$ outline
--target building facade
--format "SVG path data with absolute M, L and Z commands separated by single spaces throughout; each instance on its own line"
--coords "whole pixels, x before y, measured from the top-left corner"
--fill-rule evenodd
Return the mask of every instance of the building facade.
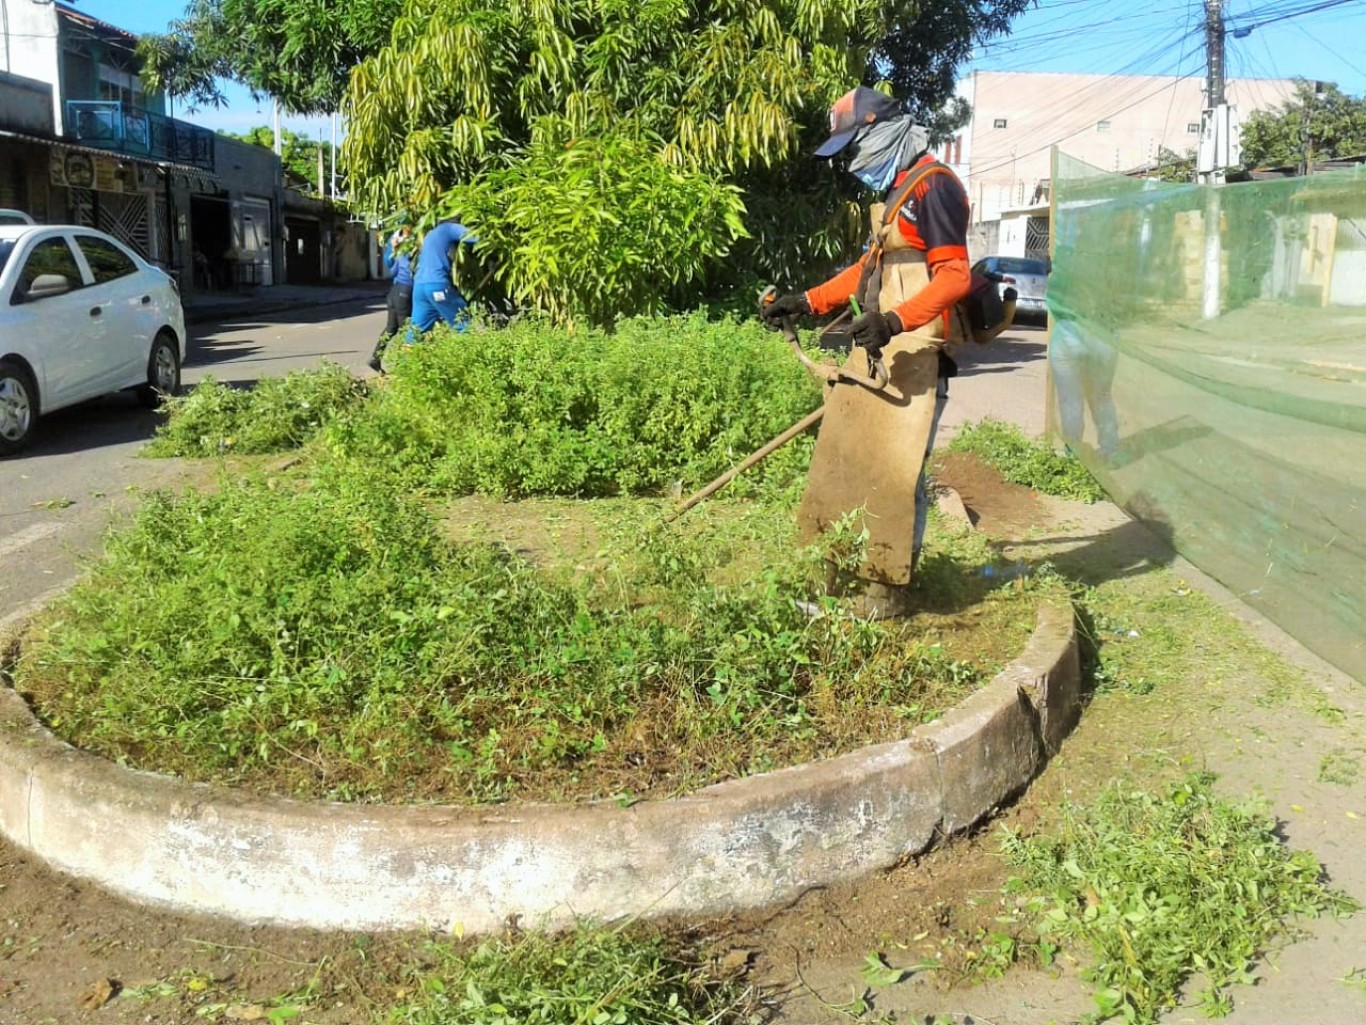
M 41 223 L 75 223 L 107 231 L 177 277 L 184 292 L 269 284 L 279 281 L 284 252 L 283 193 L 280 159 L 269 150 L 236 142 L 167 115 L 165 96 L 143 88 L 136 36 L 63 3 L 6 3 L 2 22 L 4 67 L 0 72 L 0 207 L 22 208 Z
M 1154 165 L 1163 149 L 1183 155 L 1197 147 L 1204 104 L 1203 78 L 988 71 L 976 71 L 962 81 L 957 92 L 972 106 L 972 118 L 959 135 L 941 148 L 939 156 L 959 173 L 969 191 L 977 247 L 990 247 L 993 230 L 999 234 L 1003 213 L 1047 205 L 1049 188 L 1051 151 L 1054 144 L 1070 155 L 1105 170 L 1119 172 Z M 1282 104 L 1292 97 L 1296 83 L 1288 79 L 1231 79 L 1226 87 L 1229 102 L 1243 115 Z

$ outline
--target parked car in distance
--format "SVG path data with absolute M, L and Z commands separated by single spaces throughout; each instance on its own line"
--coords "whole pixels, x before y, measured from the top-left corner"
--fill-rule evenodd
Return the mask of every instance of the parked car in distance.
M 32 217 L 23 211 L 6 208 L 0 208 L 0 225 L 27 224 L 31 224 L 35 223 Z
M 1030 321 L 1045 323 L 1047 315 L 1047 282 L 1049 269 L 1045 261 L 1032 258 L 997 255 L 991 255 L 977 262 L 972 268 L 972 273 L 992 277 L 1004 284 L 1015 288 L 1018 294 L 1016 313 L 1016 320 L 1021 322 Z
M 109 392 L 135 387 L 145 404 L 156 405 L 160 396 L 178 391 L 186 341 L 183 310 L 175 281 L 108 234 L 81 226 L 0 225 L 0 457 L 17 453 L 32 440 L 40 416 Z

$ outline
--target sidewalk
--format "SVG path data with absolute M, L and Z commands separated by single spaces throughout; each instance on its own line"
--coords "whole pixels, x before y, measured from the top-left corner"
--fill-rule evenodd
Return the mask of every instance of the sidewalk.
M 182 304 L 187 324 L 254 317 L 278 311 L 366 300 L 382 303 L 389 287 L 388 281 L 360 281 L 334 285 L 279 285 L 255 288 L 236 293 L 198 293 L 182 296 Z

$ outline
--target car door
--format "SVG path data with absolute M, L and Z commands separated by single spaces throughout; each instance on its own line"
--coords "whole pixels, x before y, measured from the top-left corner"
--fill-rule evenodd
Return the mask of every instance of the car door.
M 105 390 L 110 391 L 146 382 L 148 356 L 155 327 L 152 323 L 153 298 L 151 284 L 134 259 L 111 239 L 85 232 L 74 232 L 73 237 L 88 266 L 93 282 L 89 293 L 92 315 L 102 319 L 104 331 L 100 343 L 103 348 L 101 358 L 108 374 Z
M 42 407 L 45 412 L 99 394 L 103 375 L 98 346 L 92 340 L 103 328 L 91 311 L 86 289 L 87 280 L 68 239 L 62 234 L 45 234 L 30 244 L 19 257 L 23 262 L 15 286 L 5 301 L 9 303 L 8 323 L 12 325 L 21 350 L 29 353 L 38 377 Z M 59 274 L 69 287 L 64 291 L 48 290 Z

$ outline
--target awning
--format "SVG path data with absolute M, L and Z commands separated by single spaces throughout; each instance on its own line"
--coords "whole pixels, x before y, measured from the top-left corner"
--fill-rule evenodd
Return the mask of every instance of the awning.
M 218 176 L 213 172 L 199 167 L 142 155 L 130 154 L 120 151 L 86 146 L 57 139 L 0 129 L 0 138 L 40 144 L 59 149 L 154 166 L 179 174 L 193 175 L 210 182 L 218 182 Z

